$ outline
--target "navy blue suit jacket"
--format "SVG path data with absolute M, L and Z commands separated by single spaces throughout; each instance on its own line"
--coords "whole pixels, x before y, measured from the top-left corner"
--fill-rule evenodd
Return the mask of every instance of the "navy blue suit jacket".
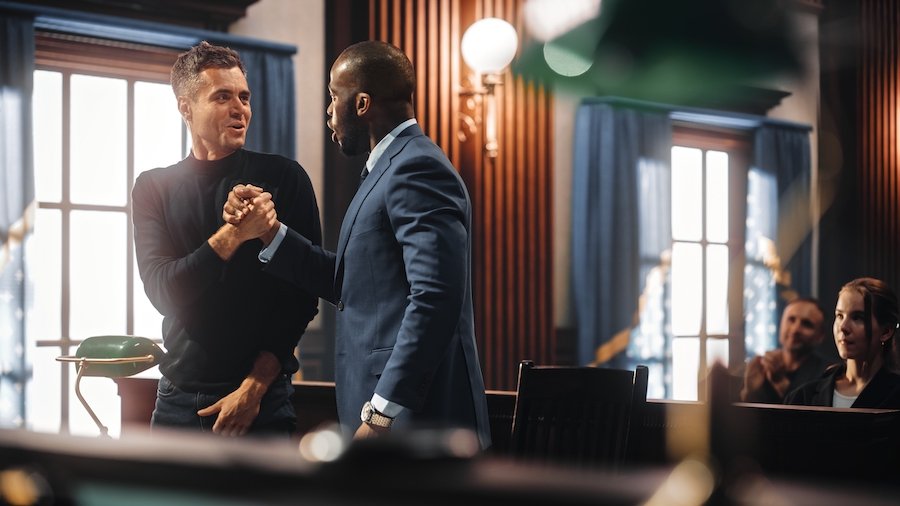
M 471 206 L 466 186 L 443 152 L 415 124 L 401 132 L 379 159 L 352 199 L 343 221 L 336 253 L 324 250 L 291 229 L 265 270 L 291 281 L 336 305 L 336 390 L 340 423 L 350 432 L 360 426 L 359 410 L 374 392 L 407 408 L 395 421 L 395 426 L 466 427 L 477 431 L 482 447 L 490 446 L 490 432 L 483 378 L 475 342 L 471 282 Z

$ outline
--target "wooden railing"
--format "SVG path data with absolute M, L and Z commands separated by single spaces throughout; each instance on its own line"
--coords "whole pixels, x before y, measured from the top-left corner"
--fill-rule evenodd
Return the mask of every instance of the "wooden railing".
M 648 400 L 641 418 L 633 424 L 628 438 L 633 449 L 628 465 L 632 467 L 669 466 L 684 457 L 680 452 L 698 438 L 704 439 L 714 460 L 749 463 L 770 476 L 805 477 L 870 481 L 900 472 L 900 410 L 845 409 L 740 403 L 727 405 L 719 416 L 711 418 L 721 423 L 709 430 L 710 409 L 701 403 Z M 294 403 L 298 418 L 298 437 L 322 425 L 337 422 L 333 382 L 294 382 Z M 155 400 L 156 380 L 141 378 L 122 378 L 116 380 L 122 400 L 122 436 L 126 437 L 131 429 L 148 427 Z M 491 391 L 487 393 L 493 440 L 492 455 L 507 455 L 516 396 L 515 391 Z M 836 462 L 853 460 L 854 466 L 836 466 Z M 703 436 L 707 429 L 712 436 Z

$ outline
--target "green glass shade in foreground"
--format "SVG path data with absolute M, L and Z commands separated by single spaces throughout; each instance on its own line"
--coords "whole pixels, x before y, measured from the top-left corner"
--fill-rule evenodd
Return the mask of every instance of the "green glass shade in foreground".
M 75 353 L 76 357 L 85 359 L 83 363 L 78 361 L 78 368 L 84 367 L 84 371 L 79 371 L 85 376 L 94 376 L 115 378 L 131 376 L 157 365 L 165 353 L 153 341 L 145 337 L 122 335 L 105 335 L 89 337 L 82 342 Z

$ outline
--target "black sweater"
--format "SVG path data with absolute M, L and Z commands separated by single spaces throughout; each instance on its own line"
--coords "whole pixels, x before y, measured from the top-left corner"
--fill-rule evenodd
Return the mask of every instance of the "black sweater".
M 191 156 L 172 166 L 143 172 L 137 179 L 132 192 L 136 251 L 139 270 L 147 296 L 164 317 L 163 338 L 167 353 L 160 366 L 161 373 L 183 390 L 210 393 L 226 393 L 236 388 L 249 372 L 258 354 L 264 350 L 272 352 L 281 361 L 284 374 L 294 373 L 299 368 L 293 351 L 306 326 L 317 312 L 317 298 L 263 272 L 257 256 L 262 247 L 261 240 L 245 242 L 228 262 L 221 260 L 206 242 L 223 223 L 222 210 L 229 191 L 235 184 L 250 183 L 272 193 L 278 220 L 316 244 L 321 244 L 321 231 L 317 205 L 309 177 L 299 164 L 280 156 L 239 150 L 225 159 L 214 161 L 201 161 Z
M 870 380 L 851 407 L 857 408 L 900 409 L 900 376 L 882 366 Z M 832 407 L 833 401 L 833 396 L 836 379 L 845 374 L 846 366 L 842 363 L 841 365 L 830 368 L 818 379 L 805 384 L 788 395 L 785 400 L 785 404 Z

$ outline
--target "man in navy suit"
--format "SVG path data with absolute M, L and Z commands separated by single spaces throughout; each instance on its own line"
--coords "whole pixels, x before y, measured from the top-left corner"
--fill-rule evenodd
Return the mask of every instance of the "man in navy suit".
M 277 224 L 278 232 L 259 256 L 268 265 L 263 269 L 323 298 L 336 305 L 336 391 L 340 423 L 359 439 L 397 428 L 419 427 L 464 427 L 476 431 L 483 449 L 491 444 L 484 384 L 475 342 L 471 282 L 471 206 L 466 186 L 443 152 L 422 132 L 415 119 L 412 97 L 416 85 L 413 65 L 401 50 L 385 42 L 367 41 L 350 46 L 338 57 L 331 69 L 329 87 L 331 102 L 327 109 L 333 139 L 348 156 L 369 152 L 362 182 L 344 217 L 336 253 L 327 251 L 287 227 Z M 223 211 L 226 220 L 237 225 L 264 189 L 246 185 L 235 186 Z

